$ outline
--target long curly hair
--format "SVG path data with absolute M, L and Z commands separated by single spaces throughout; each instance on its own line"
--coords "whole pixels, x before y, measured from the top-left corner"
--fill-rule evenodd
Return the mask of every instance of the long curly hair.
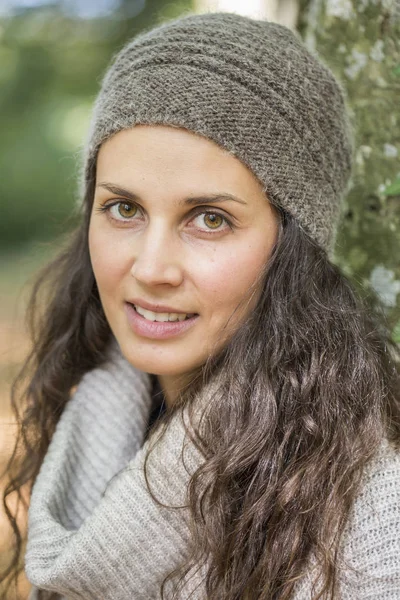
M 178 399 L 177 405 L 193 403 L 200 387 L 218 373 L 219 392 L 209 406 L 203 430 L 195 429 L 194 441 L 207 458 L 189 482 L 188 500 L 192 518 L 193 551 L 181 571 L 181 575 L 189 570 L 191 564 L 207 563 L 206 596 L 213 600 L 289 600 L 311 557 L 320 565 L 321 585 L 313 600 L 337 597 L 337 558 L 341 536 L 360 485 L 362 472 L 377 450 L 383 437 L 400 447 L 399 355 L 397 346 L 392 342 L 382 313 L 374 310 L 320 248 L 285 210 L 279 209 L 281 225 L 278 241 L 261 276 L 261 294 L 257 305 L 219 353 L 209 358 Z M 62 253 L 42 272 L 33 289 L 28 315 L 34 345 L 12 389 L 12 404 L 19 426 L 14 450 L 7 467 L 8 482 L 4 491 L 3 505 L 15 535 L 14 555 L 0 580 L 7 584 L 3 599 L 23 568 L 24 540 L 15 516 L 7 505 L 7 497 L 14 493 L 27 508 L 23 488 L 30 493 L 59 419 L 72 391 L 84 374 L 104 361 L 111 334 L 101 304 L 91 265 L 88 246 L 88 232 L 95 185 L 95 166 L 87 185 L 81 222 Z M 52 594 L 42 593 L 41 598 L 52 598 Z

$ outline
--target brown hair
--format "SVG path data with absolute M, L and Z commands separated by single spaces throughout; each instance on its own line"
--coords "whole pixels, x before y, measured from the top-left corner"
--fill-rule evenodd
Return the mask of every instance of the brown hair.
M 262 276 L 262 292 L 257 306 L 218 355 L 210 357 L 199 374 L 181 395 L 180 402 L 192 403 L 200 387 L 217 372 L 221 386 L 208 410 L 205 430 L 195 432 L 195 440 L 207 458 L 191 480 L 188 495 L 192 517 L 193 552 L 180 572 L 186 573 L 192 564 L 208 562 L 206 585 L 208 598 L 230 600 L 244 599 L 289 600 L 297 580 L 305 573 L 311 555 L 320 566 L 322 587 L 313 600 L 323 597 L 335 598 L 337 579 L 337 555 L 341 536 L 360 485 L 362 473 L 385 435 L 398 447 L 400 443 L 399 355 L 380 314 L 375 314 L 357 294 L 349 281 L 289 214 L 280 209 L 282 224 L 279 239 Z M 8 464 L 9 481 L 2 501 L 15 534 L 15 553 L 1 580 L 11 582 L 23 567 L 21 560 L 23 541 L 15 517 L 7 507 L 6 498 L 15 491 L 22 501 L 21 488 L 26 485 L 31 489 L 73 386 L 77 385 L 84 373 L 103 362 L 111 333 L 101 306 L 90 262 L 87 236 L 94 193 L 94 177 L 87 189 L 81 223 L 63 253 L 43 271 L 34 287 L 29 309 L 33 348 L 13 388 L 12 404 L 20 425 L 14 452 Z

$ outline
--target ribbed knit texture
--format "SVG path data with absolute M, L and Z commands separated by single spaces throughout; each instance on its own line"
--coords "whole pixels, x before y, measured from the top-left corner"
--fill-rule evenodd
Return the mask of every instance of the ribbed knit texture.
M 59 421 L 33 490 L 29 510 L 28 539 L 26 555 L 26 573 L 31 582 L 40 588 L 56 591 L 68 598 L 107 599 L 158 598 L 157 591 L 163 576 L 183 560 L 187 539 L 184 510 L 173 511 L 157 506 L 148 493 L 142 469 L 147 442 L 141 449 L 151 408 L 151 383 L 150 376 L 133 368 L 113 346 L 109 361 L 103 367 L 86 374 L 74 396 L 68 403 Z M 147 465 L 153 493 L 163 502 L 174 506 L 184 504 L 185 484 L 188 474 L 179 459 L 184 437 L 184 424 L 174 421 L 168 436 L 155 449 Z M 184 455 L 185 465 L 198 464 L 199 457 L 194 448 Z
M 190 541 L 187 508 L 169 509 L 158 506 L 149 495 L 143 475 L 143 459 L 151 439 L 142 444 L 151 405 L 150 376 L 135 369 L 114 348 L 107 363 L 86 375 L 62 414 L 33 489 L 28 516 L 28 539 L 26 555 L 26 575 L 34 586 L 30 599 L 37 599 L 37 589 L 52 590 L 69 599 L 102 600 L 149 600 L 161 598 L 159 590 L 162 579 L 184 559 Z M 340 570 L 341 600 L 400 600 L 400 458 L 385 441 L 378 455 L 365 474 L 364 486 L 354 506 L 343 542 L 343 557 L 347 565 Z M 161 502 L 175 506 L 184 506 L 186 489 L 190 476 L 202 462 L 202 457 L 186 436 L 182 419 L 176 417 L 150 457 L 148 464 L 151 489 Z M 311 572 L 298 586 L 293 600 L 310 600 Z M 186 588 L 191 591 L 200 584 L 192 599 L 206 600 L 202 571 Z M 207 392 L 199 401 L 201 406 L 207 398 Z M 185 467 L 180 458 L 183 445 Z M 187 590 L 181 600 L 190 597 Z
M 210 139 L 242 161 L 260 181 L 270 200 L 290 212 L 309 235 L 330 253 L 334 246 L 342 198 L 347 190 L 351 169 L 353 149 L 353 136 L 345 106 L 343 88 L 320 59 L 310 53 L 296 35 L 284 26 L 231 13 L 186 14 L 138 35 L 115 56 L 103 79 L 100 92 L 95 103 L 88 135 L 84 149 L 79 196 L 83 197 L 95 175 L 95 164 L 100 144 L 119 131 L 140 124 L 162 124 L 185 128 Z

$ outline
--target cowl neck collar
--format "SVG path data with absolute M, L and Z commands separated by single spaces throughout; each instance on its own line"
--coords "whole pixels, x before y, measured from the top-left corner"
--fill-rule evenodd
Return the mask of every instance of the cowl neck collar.
M 152 440 L 144 440 L 152 403 L 152 377 L 128 364 L 115 343 L 105 363 L 84 376 L 74 395 L 68 402 L 61 416 L 33 488 L 28 515 L 28 532 L 25 566 L 27 577 L 36 588 L 53 591 L 64 597 L 75 599 L 117 600 L 161 598 L 160 588 L 163 578 L 184 561 L 189 542 L 188 513 L 186 503 L 186 489 L 190 477 L 204 459 L 192 443 L 188 443 L 183 412 L 177 413 L 170 422 L 165 433 L 149 455 L 146 471 L 152 492 L 164 505 L 179 507 L 173 509 L 158 505 L 149 494 L 143 472 L 144 457 Z M 204 598 L 200 588 L 192 595 L 193 599 Z M 196 588 L 200 582 L 198 576 L 192 582 Z

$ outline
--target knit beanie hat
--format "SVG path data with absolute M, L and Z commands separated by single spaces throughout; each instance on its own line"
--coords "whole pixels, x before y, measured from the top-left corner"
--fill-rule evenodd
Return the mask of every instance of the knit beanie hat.
M 282 25 L 225 12 L 198 14 L 189 13 L 139 34 L 117 53 L 103 79 L 99 94 L 95 102 L 84 153 L 80 184 L 80 195 L 95 178 L 96 159 L 100 145 L 114 134 L 137 124 L 163 124 L 187 129 L 210 139 L 242 161 L 260 181 L 269 200 L 293 215 L 301 227 L 321 246 L 331 253 L 334 247 L 342 200 L 350 178 L 353 149 L 353 139 L 342 87 L 328 68 L 310 52 L 292 31 Z

